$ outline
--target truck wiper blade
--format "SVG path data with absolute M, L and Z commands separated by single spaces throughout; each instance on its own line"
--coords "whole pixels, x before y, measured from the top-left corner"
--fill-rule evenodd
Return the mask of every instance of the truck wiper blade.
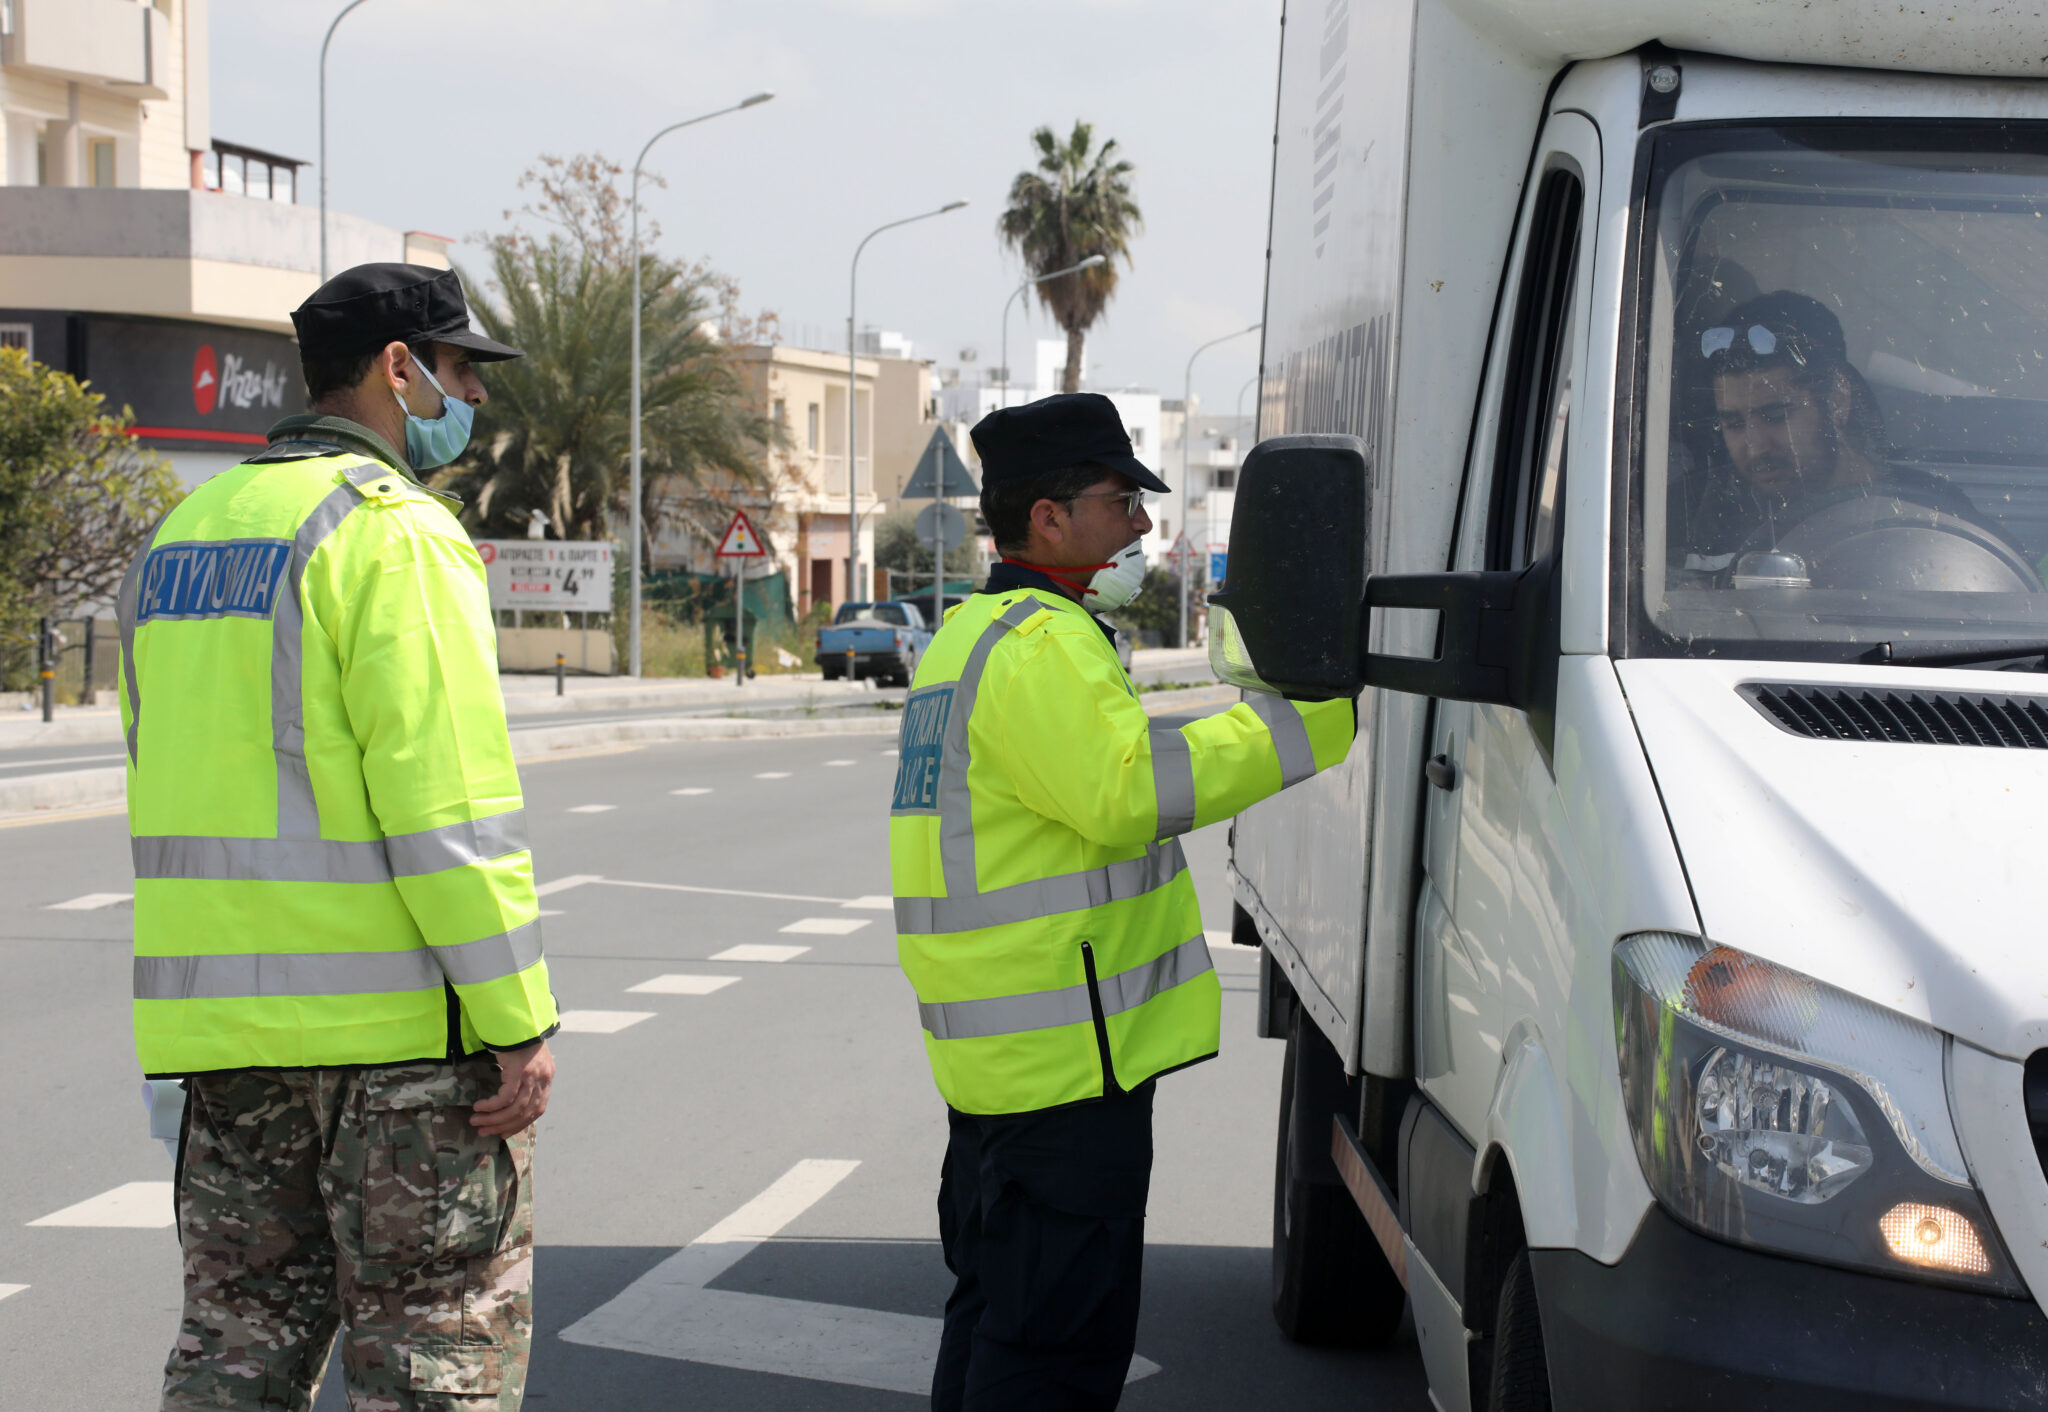
M 1981 641 L 1965 647 L 1939 643 L 1879 643 L 1858 660 L 1869 663 L 1900 665 L 1957 666 L 2008 660 L 2043 659 L 2043 667 L 2048 669 L 2048 642 L 2036 640 Z

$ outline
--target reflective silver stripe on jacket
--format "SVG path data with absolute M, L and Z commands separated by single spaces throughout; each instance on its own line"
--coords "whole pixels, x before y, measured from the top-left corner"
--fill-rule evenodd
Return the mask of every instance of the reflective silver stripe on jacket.
M 1297 708 L 1286 699 L 1265 693 L 1247 692 L 1244 700 L 1268 727 L 1281 768 L 1283 788 L 1292 786 L 1313 776 L 1317 767 L 1306 724 Z
M 122 667 L 129 704 L 129 724 L 125 733 L 126 746 L 131 765 L 137 763 L 141 703 L 135 667 L 135 639 L 139 609 L 139 584 L 144 564 L 164 523 L 171 513 L 167 510 L 144 537 L 137 553 L 123 578 L 116 601 L 117 621 L 121 637 Z
M 134 958 L 133 974 L 135 1000 L 173 1000 L 333 995 L 438 990 L 449 980 L 459 985 L 480 984 L 514 975 L 536 963 L 543 952 L 538 919 L 509 932 L 458 945 L 414 948 L 397 952 L 295 953 L 255 953 Z
M 303 673 L 303 609 L 301 599 L 304 574 L 315 551 L 365 499 L 357 487 L 357 476 L 377 472 L 392 474 L 387 468 L 360 463 L 342 471 L 351 484 L 338 487 L 319 502 L 294 536 L 285 589 L 278 597 L 273 617 L 273 646 L 271 666 L 271 714 L 276 774 L 278 839 L 320 839 L 319 815 L 304 750 Z
M 942 873 L 950 897 L 972 897 L 978 890 L 978 872 L 968 776 L 971 759 L 969 728 L 981 679 L 992 651 L 1004 635 L 1046 608 L 1028 595 L 1014 603 L 985 628 L 968 655 L 955 688 L 955 696 L 943 744 L 938 792 Z
M 1148 730 L 1158 818 L 1155 838 L 1175 837 L 1193 830 L 1196 811 L 1196 799 L 1190 742 L 1178 726 L 1154 724 Z
M 984 1038 L 1030 1032 L 1092 1021 L 1088 983 L 1026 994 L 952 1002 L 920 1002 L 921 1024 L 937 1040 Z M 1114 975 L 1099 978 L 1098 986 L 1105 1018 L 1140 1007 L 1158 995 L 1213 969 L 1205 938 L 1199 934 L 1158 958 Z
M 522 809 L 375 841 L 149 835 L 133 837 L 131 849 L 137 879 L 237 880 L 350 883 L 386 883 L 397 877 L 421 876 L 513 854 L 528 849 Z
M 1088 870 L 1024 882 L 984 892 L 940 898 L 898 897 L 893 902 L 898 932 L 915 934 L 946 934 L 1041 919 L 1138 897 L 1169 884 L 1186 869 L 1186 861 L 1177 838 L 1150 845 L 1144 855 Z

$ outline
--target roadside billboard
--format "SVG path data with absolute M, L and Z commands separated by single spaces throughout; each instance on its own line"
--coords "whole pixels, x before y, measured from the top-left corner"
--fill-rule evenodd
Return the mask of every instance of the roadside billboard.
M 491 604 L 493 610 L 611 612 L 614 545 L 609 542 L 590 542 L 518 539 L 477 541 L 476 546 L 486 568 Z

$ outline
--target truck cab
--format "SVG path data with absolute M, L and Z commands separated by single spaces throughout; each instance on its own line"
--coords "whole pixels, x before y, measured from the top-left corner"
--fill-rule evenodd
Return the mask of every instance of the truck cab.
M 2048 50 L 2037 21 L 1993 5 L 1866 7 L 1666 0 L 1337 0 L 1288 8 L 1282 45 L 1258 444 L 1240 473 L 1228 590 L 1212 598 L 1212 660 L 1224 681 L 1304 699 L 1356 696 L 1361 736 L 1347 765 L 1246 812 L 1231 832 L 1236 941 L 1262 948 L 1260 1032 L 1287 1042 L 1276 1165 L 1274 1311 L 1305 1342 L 1384 1341 L 1409 1310 L 1442 1409 L 2017 1407 L 2048 1403 L 2048 952 L 2034 939 L 2033 861 L 2048 848 L 2048 293 Z

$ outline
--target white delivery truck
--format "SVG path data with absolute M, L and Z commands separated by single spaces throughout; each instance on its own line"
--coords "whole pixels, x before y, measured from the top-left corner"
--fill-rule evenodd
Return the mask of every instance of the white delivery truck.
M 1274 1312 L 1297 1339 L 1373 1342 L 1411 1310 L 1436 1403 L 1445 1409 L 2048 1407 L 2048 590 L 2048 5 L 1979 0 L 1295 0 L 1283 19 L 1258 446 L 1242 469 L 1211 651 L 1227 680 L 1305 698 L 1357 695 L 1361 736 L 1349 763 L 1244 814 L 1231 838 L 1237 941 L 1262 945 L 1261 1031 L 1288 1042 L 1275 1198 Z

